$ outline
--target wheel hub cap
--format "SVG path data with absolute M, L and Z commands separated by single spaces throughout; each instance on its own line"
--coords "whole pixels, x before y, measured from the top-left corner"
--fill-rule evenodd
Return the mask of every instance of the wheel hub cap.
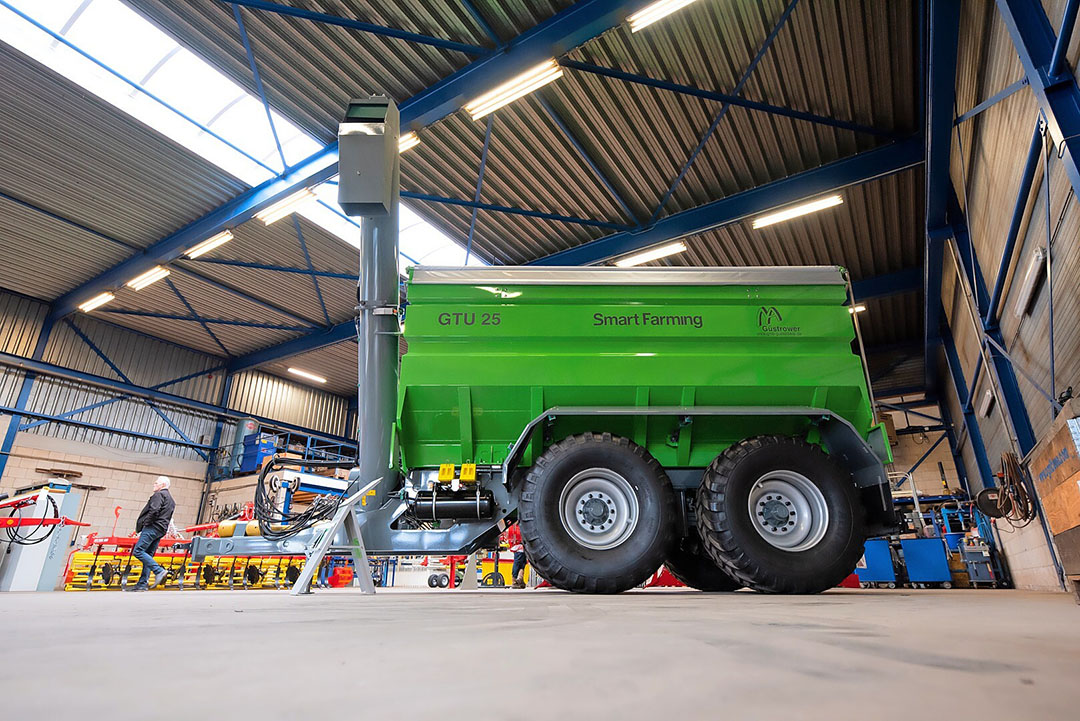
M 759 478 L 752 488 L 748 500 L 748 507 L 755 529 L 770 545 L 788 551 L 804 551 L 820 543 L 828 528 L 828 509 L 824 496 L 819 488 L 805 476 L 793 471 L 781 470 L 770 472 Z
M 562 525 L 573 539 L 587 548 L 602 550 L 614 548 L 626 541 L 636 527 L 639 511 L 637 496 L 629 482 L 621 475 L 609 469 L 593 468 L 578 473 L 571 478 L 561 493 L 559 503 Z

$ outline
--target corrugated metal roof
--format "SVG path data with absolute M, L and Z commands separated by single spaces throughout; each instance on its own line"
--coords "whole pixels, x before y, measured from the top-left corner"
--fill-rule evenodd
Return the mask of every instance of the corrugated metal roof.
M 323 390 L 343 396 L 354 397 L 357 392 L 357 344 L 350 341 L 327 347 L 316 351 L 295 356 L 282 361 L 268 364 L 261 369 L 283 377 L 296 379 L 286 371 L 290 366 L 327 378 L 327 384 L 318 386 Z M 301 380 L 296 382 L 305 383 Z
M 244 186 L 220 170 L 121 111 L 96 98 L 7 45 L 0 42 L 0 98 L 0 125 L 4 130 L 4 141 L 0 146 L 0 191 L 28 202 L 140 249 L 238 194 Z M 6 247 L 23 247 L 27 252 L 6 255 L 0 280 L 4 287 L 45 299 L 53 298 L 131 254 L 131 250 L 0 199 L 0 239 Z
M 270 102 L 288 117 L 328 143 L 336 137 L 336 125 L 349 98 L 365 93 L 386 93 L 399 100 L 410 97 L 467 64 L 472 58 L 465 54 L 270 13 L 244 10 L 243 16 Z M 199 54 L 211 59 L 237 82 L 255 93 L 251 74 L 230 5 L 213 0 L 187 0 L 182 4 L 167 0 L 127 0 L 129 4 Z M 349 0 L 309 0 L 301 5 L 307 9 L 471 44 L 492 46 L 483 31 L 461 3 L 454 0 L 369 1 Z M 509 2 L 477 2 L 485 18 L 504 39 L 515 36 L 573 4 L 573 0 L 513 0 Z
M 914 2 L 864 3 L 858 0 L 800 3 L 744 90 L 745 96 L 906 134 L 917 128 Z M 245 12 L 258 60 L 273 102 L 325 140 L 332 139 L 341 108 L 348 97 L 362 91 L 386 92 L 401 101 L 432 82 L 412 64 L 419 58 L 441 60 L 424 68 L 451 71 L 465 59 L 459 54 L 262 12 Z M 543 93 L 641 221 L 648 218 L 720 107 L 718 103 L 569 70 Z M 620 27 L 572 52 L 570 57 L 708 89 L 727 91 L 733 87 L 787 4 L 781 0 L 758 3 L 696 2 L 641 34 Z M 528 97 L 497 112 L 482 201 L 618 223 L 630 220 L 546 114 L 535 97 Z M 870 148 L 882 139 L 734 107 L 665 209 L 667 213 L 690 207 Z M 423 131 L 421 145 L 403 156 L 403 188 L 436 195 L 472 198 L 484 126 L 460 112 Z M 251 85 L 243 50 L 227 5 L 204 0 L 179 5 L 158 0 L 133 0 L 132 5 L 245 84 Z M 480 211 L 473 248 L 483 257 L 502 263 L 521 263 L 606 234 L 601 229 Z M 483 44 L 484 38 L 458 3 L 399 0 L 381 4 L 308 2 L 305 7 L 375 22 L 387 18 L 408 29 Z M 478 8 L 505 40 L 570 4 L 479 2 Z M 460 238 L 467 231 L 470 210 L 425 203 L 414 203 L 426 216 Z M 459 62 L 443 65 L 448 55 Z
M 648 220 L 721 104 L 567 69 L 562 80 L 496 113 L 482 201 L 617 223 Z M 55 115 L 52 97 L 76 106 L 92 120 L 92 138 L 73 125 L 60 128 L 64 154 L 86 164 L 81 181 L 98 192 L 92 204 L 67 177 L 0 190 L 34 192 L 30 200 L 139 246 L 150 242 L 239 192 L 241 185 L 105 104 L 85 98 L 70 85 L 23 58 L 13 57 L 22 67 L 0 79 L 22 116 L 9 118 L 37 154 L 26 158 L 24 150 L 0 149 L 7 166 L 53 179 L 56 151 L 39 128 Z M 916 2 L 865 3 L 860 0 L 803 0 L 743 90 L 743 96 L 906 134 L 917 130 Z M 271 104 L 323 141 L 330 141 L 346 99 L 363 92 L 385 92 L 402 101 L 470 62 L 465 54 L 247 9 L 243 14 Z M 921 265 L 922 179 L 916 170 L 845 191 L 845 207 L 764 231 L 740 224 L 692 237 L 689 252 L 669 259 L 671 264 L 844 264 L 857 279 Z M 575 59 L 720 92 L 730 92 L 788 3 L 769 0 L 758 3 L 698 2 L 640 34 L 619 27 L 569 54 Z M 659 215 L 677 212 L 873 147 L 885 139 L 734 107 Z M 459 112 L 422 131 L 423 143 L 401 157 L 404 189 L 468 200 L 474 196 L 484 125 Z M 252 91 L 250 71 L 229 4 L 210 0 L 127 0 L 129 4 Z M 491 46 L 479 25 L 456 0 L 304 0 L 302 7 L 464 42 Z M 480 210 L 474 243 L 475 253 L 497 263 L 522 263 L 608 234 L 607 229 Z M 319 325 L 325 323 L 310 277 L 303 275 L 186 261 L 178 265 L 255 295 Z M 64 267 L 49 288 L 17 289 L 49 298 L 115 262 L 118 251 L 42 228 L 42 252 Z M 253 221 L 236 230 L 236 238 L 212 257 L 305 268 L 290 222 L 265 227 Z M 295 319 L 245 301 L 176 271 L 172 278 L 192 305 L 207 316 L 295 326 Z M 513 37 L 572 4 L 572 0 L 487 0 L 474 3 L 503 40 Z M 906 333 L 918 338 L 921 312 L 911 297 L 875 303 L 866 316 L 867 331 L 883 344 Z M 109 320 L 219 355 L 222 350 L 199 324 L 189 321 L 111 315 Z M 355 272 L 356 250 L 301 219 L 313 263 L 320 271 Z M 296 336 L 296 331 L 211 326 L 230 353 L 241 353 Z M 415 201 L 410 204 L 443 229 L 463 239 L 471 216 L 470 209 Z M 188 314 L 165 285 L 158 284 L 111 307 Z M 332 323 L 351 317 L 356 292 L 352 280 L 319 280 Z M 548 101 L 634 214 L 630 218 L 542 107 L 540 96 Z M 349 343 L 304 357 L 305 363 L 345 373 Z M 77 241 L 95 249 L 89 258 L 62 259 L 64 249 Z M 347 375 L 340 385 L 350 393 L 356 377 Z

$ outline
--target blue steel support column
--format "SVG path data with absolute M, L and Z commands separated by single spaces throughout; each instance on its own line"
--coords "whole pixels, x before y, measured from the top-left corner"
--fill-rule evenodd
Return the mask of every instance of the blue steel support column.
M 216 475 L 216 467 L 219 462 L 220 448 L 224 422 L 223 417 L 218 417 L 211 444 L 212 448 L 209 455 L 204 485 L 197 512 L 197 523 L 202 523 L 207 498 Z M 225 373 L 219 398 L 218 406 L 227 407 L 233 378 L 231 374 Z
M 970 393 L 967 385 L 951 331 L 946 323 L 942 323 L 942 337 L 946 360 L 951 375 L 959 406 L 963 409 L 964 427 L 970 440 L 978 469 L 982 488 L 996 487 L 996 481 L 991 468 L 983 439 L 976 415 L 969 405 Z M 948 413 L 947 406 L 943 401 L 942 406 L 943 413 Z
M 2 477 L 12 450 L 16 436 L 23 418 L 22 414 L 14 413 L 9 418 L 9 422 L 3 440 L 0 444 L 0 479 Z M 31 356 L 34 361 L 41 361 L 55 322 L 47 315 Z M 15 410 L 21 411 L 26 409 L 37 373 L 27 370 L 25 374 L 19 394 L 16 401 Z
M 947 224 L 947 208 L 952 189 L 950 173 L 950 157 L 960 12 L 959 3 L 952 0 L 930 0 L 928 16 L 928 57 L 926 95 L 926 203 L 925 227 L 927 236 L 924 278 L 925 299 L 924 330 L 926 347 L 924 364 L 927 388 L 937 389 L 937 347 L 939 340 L 938 326 L 941 315 L 941 285 L 945 243 L 950 234 Z
M 1053 80 L 1062 79 L 1063 73 L 1066 69 L 1066 56 L 1076 21 L 1077 13 L 1080 8 L 1080 0 L 1068 0 L 1063 15 L 1060 32 L 1056 40 L 1048 70 L 1048 77 Z
M 1063 26 L 1060 33 L 1061 44 L 1051 25 L 1041 3 L 1030 0 L 997 0 L 997 6 L 1015 47 L 1032 90 L 1047 121 L 1051 136 L 1060 145 L 1061 160 L 1074 190 L 1080 195 L 1080 92 L 1073 74 L 1064 61 L 1064 50 L 1072 33 L 1076 15 L 1075 3 L 1071 1 L 1066 9 Z

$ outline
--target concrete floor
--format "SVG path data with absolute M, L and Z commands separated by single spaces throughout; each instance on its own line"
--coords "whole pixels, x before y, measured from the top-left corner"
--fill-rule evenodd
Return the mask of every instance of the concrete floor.
M 1080 707 L 1080 609 L 1068 595 L 1001 591 L 834 591 L 814 597 L 777 597 L 748 593 L 710 595 L 682 590 L 650 590 L 611 597 L 577 596 L 554 591 L 385 591 L 372 598 L 342 589 L 297 599 L 274 591 L 8 594 L 0 595 L 0 706 L 3 718 L 158 719 L 199 718 L 250 718 L 471 719 L 806 719 L 978 717 L 983 714 L 1038 719 L 1077 719 Z

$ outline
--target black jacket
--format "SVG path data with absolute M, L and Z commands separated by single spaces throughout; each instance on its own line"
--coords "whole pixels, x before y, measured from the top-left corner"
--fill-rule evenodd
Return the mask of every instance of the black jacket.
M 145 529 L 152 529 L 162 535 L 166 533 L 175 508 L 175 503 L 168 489 L 163 489 L 153 493 L 139 515 L 136 525 L 136 532 L 140 533 Z

